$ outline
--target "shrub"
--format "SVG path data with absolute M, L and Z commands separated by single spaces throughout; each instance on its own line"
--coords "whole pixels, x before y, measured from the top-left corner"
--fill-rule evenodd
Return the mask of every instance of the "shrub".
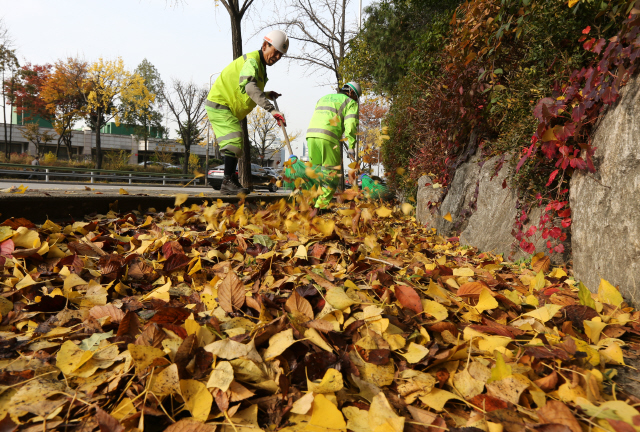
M 195 171 L 200 169 L 201 163 L 200 157 L 198 155 L 191 153 L 189 156 L 188 164 L 189 170 L 189 172 L 193 173 Z
M 104 153 L 103 158 L 103 163 L 104 169 L 111 170 L 124 170 L 128 165 L 130 153 L 124 150 L 118 151 L 109 151 Z
M 52 165 L 57 162 L 58 159 L 56 155 L 52 152 L 48 152 L 44 155 L 43 160 L 43 164 L 48 165 Z

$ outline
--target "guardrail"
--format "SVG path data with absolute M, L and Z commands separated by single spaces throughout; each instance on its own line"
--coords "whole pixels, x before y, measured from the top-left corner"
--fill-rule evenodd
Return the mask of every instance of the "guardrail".
M 128 181 L 128 184 L 133 184 L 133 181 L 140 182 L 162 182 L 162 186 L 173 183 L 180 183 L 193 181 L 194 185 L 199 184 L 206 187 L 205 177 L 195 179 L 183 174 L 140 172 L 94 169 L 67 167 L 60 167 L 36 165 L 12 164 L 0 163 L 0 176 L 8 175 L 15 176 L 29 176 L 39 178 L 44 177 L 45 182 L 49 182 L 58 177 L 88 179 L 90 183 L 94 183 L 98 180 L 123 181 Z

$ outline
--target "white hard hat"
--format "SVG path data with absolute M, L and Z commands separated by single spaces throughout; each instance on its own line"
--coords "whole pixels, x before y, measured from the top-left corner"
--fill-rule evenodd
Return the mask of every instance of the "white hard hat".
M 360 85 L 356 82 L 352 81 L 344 85 L 343 86 L 341 90 L 345 91 L 349 91 L 351 90 L 355 92 L 358 100 L 362 93 L 362 91 Z
M 289 45 L 289 39 L 286 34 L 286 33 L 280 30 L 273 30 L 267 34 L 264 38 L 264 40 L 276 48 L 280 52 L 283 54 L 287 53 Z

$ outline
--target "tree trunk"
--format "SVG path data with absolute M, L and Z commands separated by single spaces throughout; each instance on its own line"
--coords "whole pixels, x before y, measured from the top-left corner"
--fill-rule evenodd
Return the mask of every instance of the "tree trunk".
M 145 170 L 147 167 L 147 160 L 148 142 L 148 137 L 146 133 L 145 135 L 145 139 L 144 143 L 146 144 L 144 146 L 145 152 L 143 157 L 144 165 Z
M 250 188 L 251 184 L 251 163 L 250 150 L 251 152 L 248 129 L 247 120 L 246 118 L 241 122 L 244 136 L 243 141 L 243 153 L 239 160 L 239 165 L 238 169 L 239 173 L 239 182 L 246 188 Z M 243 54 L 242 49 L 242 40 L 241 23 L 242 17 L 236 9 L 230 14 L 232 37 L 233 59 L 235 60 Z
M 96 123 L 96 157 L 95 168 L 98 169 L 102 169 L 102 162 L 101 141 L 101 130 L 100 132 L 101 126 L 100 121 L 99 119 Z
M 3 85 L 2 92 L 3 122 L 4 137 L 6 162 L 9 163 L 9 146 L 7 133 L 6 110 L 6 93 Z M 2 75 L 2 80 L 0 83 L 4 83 L 5 72 L 3 68 Z
M 59 156 L 59 153 L 61 142 L 63 139 L 64 134 L 62 135 L 60 135 L 57 142 L 56 153 L 56 158 L 60 157 Z M 65 144 L 66 146 L 66 143 Z
M 234 11 L 233 15 L 230 14 L 232 35 L 233 60 L 234 60 L 243 55 L 242 48 L 242 42 L 241 21 L 242 17 L 240 16 L 238 11 Z
M 187 174 L 188 173 L 188 169 L 190 153 L 190 145 L 188 142 L 184 142 L 184 144 L 185 148 L 184 153 L 183 174 Z
M 72 133 L 70 130 L 66 135 L 65 133 L 65 137 L 63 140 L 67 149 L 68 160 L 71 161 L 72 157 Z

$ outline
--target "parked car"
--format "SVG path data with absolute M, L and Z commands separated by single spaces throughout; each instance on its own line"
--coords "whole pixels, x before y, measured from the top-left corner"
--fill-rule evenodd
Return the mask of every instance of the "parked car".
M 269 167 L 263 167 L 266 171 L 269 174 L 278 179 L 282 178 L 281 177 L 281 176 L 276 169 Z
M 279 189 L 276 184 L 277 178 L 269 173 L 257 164 L 251 164 L 251 181 L 254 188 L 266 188 L 271 192 L 275 192 Z M 224 164 L 210 169 L 207 176 L 209 184 L 216 190 L 220 190 L 224 174 Z
M 168 163 L 164 162 L 151 161 L 147 161 L 147 166 L 152 165 L 160 166 L 164 168 L 165 169 L 182 169 L 182 167 L 181 166 Z M 137 165 L 141 166 L 144 166 L 144 162 L 141 162 Z

